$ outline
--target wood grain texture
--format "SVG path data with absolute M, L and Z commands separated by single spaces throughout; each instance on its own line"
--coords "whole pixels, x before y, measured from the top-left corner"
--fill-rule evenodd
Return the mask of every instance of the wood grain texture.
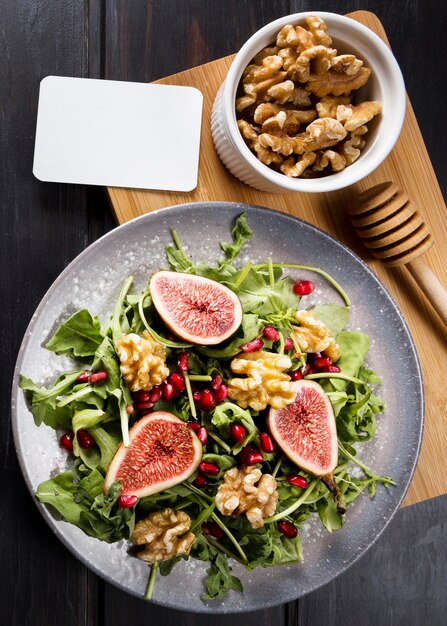
M 447 492 L 447 474 L 442 471 L 447 443 L 447 432 L 444 426 L 444 416 L 438 409 L 447 403 L 447 392 L 443 385 L 444 373 L 439 366 L 439 359 L 447 360 L 447 332 L 428 302 L 418 291 L 407 272 L 400 268 L 388 269 L 363 249 L 350 224 L 345 208 L 353 203 L 358 192 L 385 180 L 395 181 L 416 203 L 439 244 L 434 246 L 425 256 L 425 260 L 433 269 L 443 283 L 447 283 L 447 250 L 443 244 L 447 239 L 446 209 L 441 192 L 411 106 L 408 100 L 406 120 L 398 143 L 386 161 L 370 176 L 348 189 L 326 194 L 270 194 L 253 189 L 234 178 L 221 163 L 214 148 L 210 130 L 210 114 L 215 95 L 225 77 L 233 55 L 158 81 L 163 84 L 187 85 L 199 87 L 204 94 L 204 105 L 198 187 L 192 193 L 176 193 L 114 188 L 108 188 L 109 197 L 118 222 L 123 223 L 137 216 L 165 206 L 197 201 L 222 200 L 244 202 L 270 207 L 304 219 L 334 235 L 363 257 L 393 295 L 410 327 L 420 357 L 426 392 L 426 424 L 423 444 L 417 470 L 404 504 L 409 504 L 442 494 Z M 360 11 L 351 15 L 385 39 L 386 35 L 380 22 L 372 13 Z

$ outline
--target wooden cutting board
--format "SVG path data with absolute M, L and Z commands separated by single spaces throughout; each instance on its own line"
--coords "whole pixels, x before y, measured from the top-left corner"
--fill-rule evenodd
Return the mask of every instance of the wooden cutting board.
M 435 246 L 424 256 L 443 284 L 447 284 L 447 211 L 410 102 L 407 97 L 407 113 L 401 136 L 392 153 L 375 172 L 359 183 L 345 190 L 323 194 L 270 194 L 250 188 L 232 176 L 222 164 L 214 149 L 210 129 L 210 116 L 215 94 L 223 81 L 234 56 L 229 56 L 163 79 L 158 83 L 198 87 L 204 95 L 201 148 L 198 187 L 192 192 L 184 193 L 115 188 L 108 188 L 107 192 L 117 220 L 121 224 L 135 217 L 162 207 L 196 201 L 234 201 L 265 206 L 299 217 L 330 233 L 347 245 L 366 261 L 396 300 L 411 330 L 420 358 L 425 387 L 426 417 L 424 437 L 418 466 L 403 505 L 409 505 L 447 492 L 446 452 L 447 448 L 447 387 L 446 383 L 447 349 L 447 332 L 405 269 L 384 267 L 365 250 L 353 231 L 344 208 L 361 191 L 379 182 L 391 180 L 407 192 L 416 203 L 435 236 Z M 388 43 L 383 27 L 375 15 L 365 11 L 356 11 L 348 16 L 367 26 Z

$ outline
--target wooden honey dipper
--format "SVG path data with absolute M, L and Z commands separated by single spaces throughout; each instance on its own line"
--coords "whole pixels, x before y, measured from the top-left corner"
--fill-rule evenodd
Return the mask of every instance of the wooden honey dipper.
M 398 266 L 405 265 L 442 320 L 447 326 L 447 292 L 421 256 L 435 243 L 426 223 L 418 212 L 416 205 L 393 182 L 383 182 L 369 189 L 359 195 L 355 204 L 348 209 L 352 223 L 364 244 L 374 256 L 389 266 Z

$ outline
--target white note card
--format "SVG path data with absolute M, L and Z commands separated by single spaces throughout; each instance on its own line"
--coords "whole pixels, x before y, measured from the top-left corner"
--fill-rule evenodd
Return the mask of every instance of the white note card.
M 175 191 L 190 191 L 197 187 L 203 95 L 197 88 L 103 80 L 49 76 L 41 81 L 40 87 L 33 170 L 35 177 L 44 181 Z

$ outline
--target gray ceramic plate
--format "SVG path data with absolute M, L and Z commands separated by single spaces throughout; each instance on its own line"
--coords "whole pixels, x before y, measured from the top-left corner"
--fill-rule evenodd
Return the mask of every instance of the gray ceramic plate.
M 109 315 L 123 279 L 131 273 L 135 278 L 135 290 L 142 288 L 150 273 L 166 265 L 164 247 L 170 240 L 170 228 L 177 228 L 185 247 L 195 260 L 215 261 L 220 255 L 219 240 L 230 240 L 229 231 L 236 215 L 246 210 L 254 235 L 241 260 L 265 261 L 270 255 L 274 260 L 318 266 L 326 270 L 344 286 L 353 304 L 350 328 L 368 333 L 372 341 L 368 363 L 385 382 L 381 392 L 386 404 L 386 413 L 379 418 L 378 437 L 364 447 L 360 457 L 380 474 L 392 476 L 398 485 L 387 490 L 379 487 L 374 500 L 363 494 L 347 511 L 345 528 L 333 534 L 328 534 L 317 519 L 305 524 L 302 533 L 305 561 L 301 565 L 246 571 L 236 564 L 233 570 L 243 581 L 245 593 L 230 592 L 224 599 L 206 604 L 200 600 L 206 564 L 192 560 L 178 564 L 168 578 L 158 578 L 153 601 L 165 606 L 194 611 L 218 613 L 255 610 L 290 601 L 311 591 L 333 579 L 363 554 L 379 536 L 397 509 L 405 493 L 415 468 L 423 427 L 423 388 L 415 348 L 405 323 L 391 298 L 363 262 L 339 242 L 305 222 L 268 209 L 233 203 L 198 203 L 171 207 L 141 217 L 110 232 L 81 253 L 63 272 L 46 294 L 31 321 L 20 349 L 13 387 L 12 410 L 15 442 L 21 467 L 30 491 L 34 493 L 39 483 L 65 467 L 66 455 L 59 449 L 55 432 L 44 426 L 36 428 L 16 382 L 20 372 L 42 383 L 54 379 L 57 373 L 72 369 L 70 361 L 45 350 L 42 346 L 57 324 L 78 308 L 86 306 L 104 322 Z M 54 532 L 81 561 L 106 580 L 137 596 L 144 596 L 148 573 L 148 566 L 127 554 L 125 542 L 109 545 L 88 537 L 75 527 L 57 519 L 48 508 L 38 504 L 40 511 Z M 338 297 L 323 279 L 313 277 L 318 287 L 311 298 L 319 302 L 336 302 Z M 295 278 L 309 277 L 304 271 Z

